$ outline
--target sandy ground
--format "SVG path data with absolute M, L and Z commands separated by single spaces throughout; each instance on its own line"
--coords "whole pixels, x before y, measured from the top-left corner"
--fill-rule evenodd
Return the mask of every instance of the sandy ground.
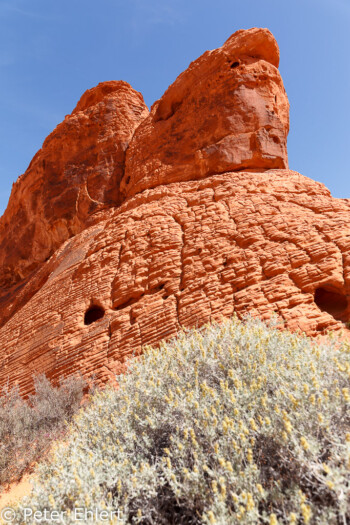
M 25 475 L 20 482 L 11 484 L 9 488 L 4 492 L 0 494 L 0 512 L 5 508 L 14 506 L 17 502 L 30 493 L 32 486 L 30 480 L 33 476 Z M 3 520 L 2 522 L 0 517 L 0 524 L 5 523 Z

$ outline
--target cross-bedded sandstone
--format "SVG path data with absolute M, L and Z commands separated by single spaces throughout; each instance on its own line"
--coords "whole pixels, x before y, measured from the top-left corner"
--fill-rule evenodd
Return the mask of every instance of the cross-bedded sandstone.
M 33 375 L 44 371 L 52 380 L 79 371 L 88 376 L 94 374 L 104 382 L 124 370 L 127 359 L 141 352 L 143 346 L 174 336 L 181 327 L 192 327 L 233 315 L 254 314 L 268 320 L 275 312 L 290 330 L 301 330 L 311 335 L 341 328 L 350 318 L 350 200 L 334 199 L 324 186 L 287 168 L 288 103 L 277 68 L 279 57 L 277 44 L 268 30 L 255 29 L 236 33 L 223 46 L 198 58 L 169 88 L 148 114 L 140 95 L 123 82 L 104 83 L 84 94 L 75 111 L 51 134 L 23 177 L 17 182 L 7 210 L 0 223 L 2 288 L 0 320 L 0 387 L 8 381 L 19 384 L 23 393 L 31 392 Z M 56 185 L 52 165 L 62 167 Z M 21 215 L 22 206 L 33 212 Z M 5 239 L 5 228 L 11 236 Z

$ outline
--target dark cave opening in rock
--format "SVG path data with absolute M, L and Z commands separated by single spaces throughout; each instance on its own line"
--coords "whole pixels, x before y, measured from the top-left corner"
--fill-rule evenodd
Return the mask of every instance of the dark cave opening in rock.
M 348 302 L 346 296 L 338 292 L 332 291 L 322 287 L 317 289 L 316 288 L 314 300 L 319 309 L 328 313 L 333 316 L 336 320 L 343 321 L 343 322 L 348 320 L 347 317 Z
M 105 312 L 103 308 L 99 306 L 93 305 L 86 312 L 84 318 L 84 323 L 85 325 L 89 325 L 104 317 Z

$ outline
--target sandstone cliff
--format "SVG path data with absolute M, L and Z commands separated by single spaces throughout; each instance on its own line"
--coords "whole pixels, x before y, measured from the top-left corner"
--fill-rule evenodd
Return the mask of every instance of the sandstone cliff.
M 46 139 L 40 151 L 36 154 L 26 172 L 14 184 L 8 206 L 0 222 L 0 286 L 6 287 L 18 282 L 31 273 L 38 265 L 46 260 L 64 241 L 83 230 L 88 224 L 89 217 L 98 210 L 121 204 L 120 183 L 124 173 L 125 161 L 125 153 L 135 130 L 148 113 L 141 94 L 135 91 L 125 82 L 110 81 L 100 84 L 83 95 L 71 115 L 67 115 L 65 119 Z
M 300 329 L 311 335 L 341 328 L 350 318 L 350 200 L 334 199 L 323 185 L 288 169 L 286 144 L 289 127 L 289 105 L 278 68 L 279 50 L 269 30 L 253 29 L 234 33 L 221 48 L 205 53 L 184 71 L 148 113 L 141 96 L 124 82 L 106 82 L 85 93 L 72 114 L 49 136 L 24 175 L 15 184 L 8 207 L 0 222 L 1 341 L 0 364 L 0 385 L 17 382 L 25 394 L 32 389 L 32 375 L 43 371 L 52 379 L 79 371 L 105 381 L 124 369 L 125 360 L 140 353 L 143 346 L 174 335 L 182 327 L 196 326 L 224 316 L 253 312 L 266 319 L 276 312 L 290 329 Z

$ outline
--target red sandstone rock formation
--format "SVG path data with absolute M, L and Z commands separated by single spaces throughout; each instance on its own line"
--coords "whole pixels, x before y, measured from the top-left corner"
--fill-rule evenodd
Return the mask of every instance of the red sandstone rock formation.
M 278 71 L 278 47 L 268 30 L 255 29 L 235 33 L 221 49 L 206 53 L 175 81 L 148 116 L 139 95 L 123 83 L 108 105 L 98 92 L 104 85 L 85 94 L 71 118 L 79 114 L 94 137 L 99 137 L 99 118 L 109 104 L 122 108 L 128 116 L 115 134 L 116 143 L 127 136 L 120 151 L 130 139 L 125 165 L 115 161 L 112 138 L 108 144 L 112 151 L 110 163 L 119 168 L 92 187 L 100 192 L 79 216 L 79 234 L 72 230 L 48 245 L 46 255 L 57 249 L 46 262 L 30 248 L 28 258 L 20 259 L 18 237 L 0 248 L 4 276 L 10 266 L 19 278 L 31 269 L 32 273 L 11 289 L 4 278 L 1 317 L 0 387 L 8 380 L 19 383 L 24 394 L 32 390 L 32 375 L 43 371 L 52 379 L 79 371 L 106 381 L 122 370 L 130 355 L 140 353 L 144 344 L 154 344 L 175 334 L 182 327 L 196 326 L 221 317 L 254 312 L 267 319 L 276 311 L 290 330 L 300 329 L 312 335 L 331 329 L 340 329 L 350 317 L 350 201 L 333 198 L 323 185 L 287 169 L 286 140 L 288 129 L 288 103 Z M 78 176 L 73 181 L 62 174 L 64 188 L 86 188 L 86 172 L 98 178 L 99 164 L 93 154 L 90 167 L 85 151 L 80 165 L 78 152 L 74 158 Z M 21 209 L 14 196 L 24 193 L 32 200 L 30 185 L 20 177 L 9 210 Z M 37 213 L 28 216 L 33 221 L 17 226 L 25 231 L 42 215 L 45 192 L 41 190 Z M 76 210 L 67 201 L 67 216 L 74 223 Z M 90 140 L 95 155 L 102 155 L 103 146 Z M 51 187 L 50 198 L 54 204 L 60 192 Z M 55 225 L 57 211 L 53 211 L 46 221 Z M 42 169 L 39 188 L 46 187 Z M 84 134 L 77 129 L 75 145 Z M 91 118 L 84 116 L 90 107 L 94 107 Z
M 206 52 L 189 66 L 167 90 L 161 99 L 154 104 L 150 114 L 140 126 L 127 152 L 126 172 L 121 184 L 122 190 L 129 196 L 145 189 L 172 182 L 199 179 L 212 174 L 241 170 L 257 171 L 274 168 L 288 168 L 287 150 L 286 145 L 289 128 L 289 104 L 278 69 L 279 59 L 278 45 L 268 30 L 252 29 L 245 31 L 239 31 L 230 37 L 221 48 Z
M 14 184 L 8 206 L 0 222 L 0 287 L 6 288 L 28 276 L 37 266 L 48 258 L 67 239 L 78 233 L 88 225 L 88 219 L 97 211 L 103 208 L 119 205 L 122 201 L 120 193 L 120 182 L 124 173 L 125 153 L 136 128 L 149 113 L 141 94 L 135 91 L 125 82 L 110 81 L 100 84 L 83 95 L 71 115 L 67 115 L 64 121 L 48 136 L 43 145 L 31 162 L 26 172 Z

